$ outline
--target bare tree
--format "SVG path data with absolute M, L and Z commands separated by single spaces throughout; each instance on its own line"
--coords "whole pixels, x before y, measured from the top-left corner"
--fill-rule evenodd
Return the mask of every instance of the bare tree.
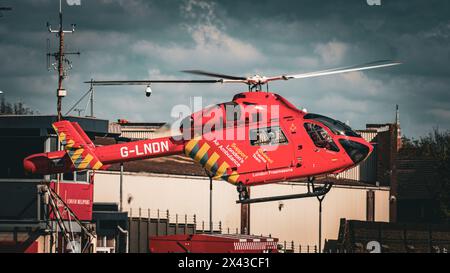
M 11 104 L 10 102 L 6 102 L 4 97 L 3 96 L 0 105 L 0 115 L 31 115 L 35 113 L 30 108 L 25 106 L 22 102 L 19 102 Z

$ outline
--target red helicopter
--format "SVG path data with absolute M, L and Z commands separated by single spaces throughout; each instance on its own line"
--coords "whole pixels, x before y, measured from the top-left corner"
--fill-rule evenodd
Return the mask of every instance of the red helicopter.
M 303 194 L 271 198 L 276 200 L 326 195 L 331 187 L 332 183 L 326 183 L 321 187 L 314 186 L 314 177 L 340 173 L 361 163 L 372 153 L 374 147 L 347 125 L 335 119 L 298 109 L 282 96 L 263 90 L 263 86 L 273 81 L 308 78 L 392 66 L 400 64 L 394 61 L 378 61 L 362 65 L 326 70 L 303 74 L 266 77 L 257 75 L 252 77 L 239 77 L 196 70 L 183 71 L 188 73 L 218 78 L 214 80 L 155 80 L 133 81 L 90 81 L 91 85 L 147 85 L 146 95 L 151 96 L 150 84 L 158 83 L 243 83 L 248 85 L 248 92 L 237 94 L 231 101 L 206 108 L 187 117 L 181 123 L 179 135 L 175 136 L 96 147 L 77 123 L 67 121 L 55 122 L 53 126 L 64 149 L 60 151 L 33 155 L 24 160 L 24 168 L 28 173 L 45 175 L 78 171 L 106 169 L 112 164 L 184 153 L 203 166 L 212 179 L 224 180 L 236 186 L 239 193 L 239 203 L 261 202 L 266 199 L 249 200 L 248 187 L 302 178 L 308 178 L 308 192 Z

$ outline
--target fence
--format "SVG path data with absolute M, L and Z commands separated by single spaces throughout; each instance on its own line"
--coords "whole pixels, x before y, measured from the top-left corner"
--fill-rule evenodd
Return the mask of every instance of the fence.
M 128 221 L 129 221 L 129 251 L 132 253 L 148 253 L 148 238 L 152 236 L 182 235 L 204 233 L 210 233 L 211 231 L 209 222 L 202 221 L 198 223 L 196 215 L 187 215 L 171 214 L 169 210 L 154 210 L 148 209 L 144 210 L 140 208 L 137 210 L 130 209 Z M 221 221 L 213 223 L 212 228 L 212 232 L 220 235 L 223 231 Z
M 289 241 L 285 241 L 282 243 L 280 242 L 281 251 L 285 253 L 318 253 L 318 249 L 317 245 L 297 244 L 293 241 L 287 242 Z
M 209 221 L 198 221 L 196 214 L 190 215 L 171 214 L 169 210 L 154 210 L 148 209 L 144 210 L 140 208 L 136 210 L 130 209 L 129 214 L 129 251 L 132 253 L 147 253 L 149 249 L 148 245 L 150 236 L 180 235 L 210 233 L 210 225 Z M 308 245 L 296 243 L 292 241 L 279 242 L 279 249 L 285 253 L 318 253 L 318 249 L 317 245 Z M 223 228 L 222 221 L 217 222 L 213 222 L 213 233 L 218 234 L 239 234 L 239 228 Z

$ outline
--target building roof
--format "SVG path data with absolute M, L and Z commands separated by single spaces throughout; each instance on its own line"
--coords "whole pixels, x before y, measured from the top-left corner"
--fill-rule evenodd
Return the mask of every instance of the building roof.
M 134 122 L 121 122 L 123 123 L 118 123 L 123 127 L 144 127 L 149 128 L 158 129 L 165 125 L 167 124 L 163 122 L 156 123 L 158 122 L 140 122 L 142 123 Z
M 388 223 L 382 222 L 369 222 L 341 219 L 337 242 L 333 242 L 325 247 L 325 252 L 368 252 L 367 248 L 367 244 L 374 241 L 381 243 L 381 252 L 393 252 L 397 253 L 406 252 L 417 252 L 421 253 L 436 252 L 444 248 L 448 249 L 450 246 L 450 226 L 445 224 L 441 225 L 427 224 Z
M 14 130 L 28 134 L 40 136 L 45 136 L 54 132 L 52 124 L 57 121 L 57 116 L 51 115 L 0 115 L 0 130 L 5 131 L 0 135 L 11 135 L 6 131 Z M 83 117 L 74 117 L 70 116 L 64 118 L 67 120 L 79 123 L 82 128 L 89 134 L 100 135 L 108 135 L 109 121 L 100 119 Z

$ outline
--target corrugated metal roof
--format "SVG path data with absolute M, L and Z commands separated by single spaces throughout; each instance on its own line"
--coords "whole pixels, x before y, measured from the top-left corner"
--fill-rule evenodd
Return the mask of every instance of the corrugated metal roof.
M 109 127 L 110 132 L 119 133 L 121 138 L 125 138 L 133 140 L 139 140 L 152 139 L 163 136 L 167 136 L 170 134 L 165 133 L 164 127 L 165 123 L 111 123 Z
M 154 130 L 148 131 L 150 130 L 134 130 L 122 129 L 121 132 L 121 137 L 123 138 L 127 138 L 131 139 L 136 140 L 153 139 L 155 134 L 154 135 Z
M 438 249 L 448 248 L 450 236 L 450 225 L 446 224 L 439 225 L 435 224 L 392 223 L 378 222 L 371 222 L 341 219 L 340 227 L 338 232 L 339 236 L 334 249 L 326 249 L 325 252 L 368 252 L 366 248 L 367 244 L 372 241 L 379 242 L 381 247 L 381 252 L 396 252 L 400 253 L 407 252 L 418 252 L 423 253 L 434 252 Z
M 52 115 L 31 115 L 27 116 L 9 115 L 0 115 L 0 129 L 5 129 L 9 130 L 14 129 L 40 129 L 41 136 L 48 136 L 47 132 L 53 133 L 54 129 L 52 128 L 52 124 L 57 121 L 57 117 Z M 79 123 L 83 130 L 90 134 L 103 135 L 108 134 L 108 120 L 104 120 L 100 119 L 84 117 L 75 117 L 69 116 L 64 119 L 70 121 Z

